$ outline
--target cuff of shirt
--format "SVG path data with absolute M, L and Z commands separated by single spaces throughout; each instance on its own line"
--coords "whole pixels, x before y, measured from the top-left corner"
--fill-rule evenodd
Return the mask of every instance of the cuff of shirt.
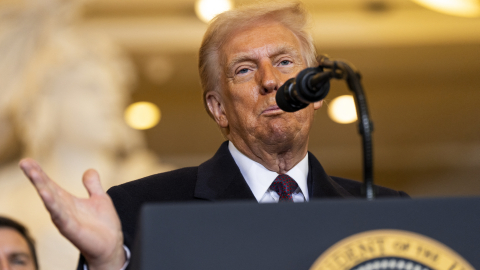
M 125 270 L 127 267 L 129 263 L 131 257 L 131 253 L 127 246 L 123 245 L 124 251 L 125 251 L 126 261 L 120 270 Z M 83 268 L 84 270 L 88 270 L 88 265 L 85 263 L 83 266 Z

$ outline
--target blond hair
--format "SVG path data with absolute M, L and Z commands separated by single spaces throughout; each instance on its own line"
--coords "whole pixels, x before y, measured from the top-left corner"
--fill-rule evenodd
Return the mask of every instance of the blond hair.
M 220 14 L 212 20 L 204 36 L 199 53 L 199 71 L 203 95 L 203 99 L 204 105 L 209 115 L 213 118 L 206 102 L 206 93 L 212 91 L 218 91 L 221 71 L 222 73 L 219 52 L 221 47 L 227 40 L 229 35 L 235 31 L 253 25 L 258 22 L 264 20 L 278 22 L 292 31 L 295 36 L 299 39 L 302 51 L 302 55 L 307 66 L 311 67 L 317 64 L 316 57 L 316 53 L 312 37 L 307 33 L 306 28 L 308 19 L 308 15 L 300 2 L 278 3 L 280 2 L 268 2 L 265 3 L 246 6 Z

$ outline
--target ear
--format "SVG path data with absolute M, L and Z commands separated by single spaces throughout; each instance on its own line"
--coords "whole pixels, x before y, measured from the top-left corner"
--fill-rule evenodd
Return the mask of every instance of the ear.
M 313 103 L 314 109 L 314 110 L 318 110 L 323 104 L 323 100 L 316 102 Z
M 222 100 L 221 95 L 216 91 L 209 91 L 206 95 L 206 100 L 210 113 L 213 115 L 214 119 L 221 128 L 227 128 L 228 126 L 228 119 L 227 119 Z

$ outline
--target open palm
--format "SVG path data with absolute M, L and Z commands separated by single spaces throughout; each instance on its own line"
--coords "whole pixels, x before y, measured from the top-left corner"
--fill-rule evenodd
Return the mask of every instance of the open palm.
M 63 189 L 48 177 L 37 163 L 32 159 L 22 159 L 19 164 L 24 173 L 32 182 L 50 214 L 53 222 L 58 229 L 71 243 L 77 247 L 87 260 L 90 269 L 120 269 L 125 261 L 123 246 L 123 236 L 120 221 L 110 198 L 102 189 L 98 173 L 92 169 L 86 171 L 83 175 L 83 183 L 89 194 L 89 198 L 78 198 L 72 195 Z

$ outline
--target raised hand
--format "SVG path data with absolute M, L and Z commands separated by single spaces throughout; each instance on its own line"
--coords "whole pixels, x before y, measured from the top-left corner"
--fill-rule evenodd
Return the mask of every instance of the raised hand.
M 90 270 L 105 269 L 119 270 L 125 262 L 125 256 L 123 248 L 123 236 L 119 219 L 110 197 L 102 189 L 98 173 L 92 169 L 86 171 L 83 175 L 83 183 L 87 190 L 90 197 L 87 199 L 75 197 L 63 189 L 48 177 L 37 163 L 32 159 L 24 159 L 19 162 L 20 167 L 33 184 L 44 203 L 51 216 L 53 222 L 63 236 L 79 249 L 87 261 Z

